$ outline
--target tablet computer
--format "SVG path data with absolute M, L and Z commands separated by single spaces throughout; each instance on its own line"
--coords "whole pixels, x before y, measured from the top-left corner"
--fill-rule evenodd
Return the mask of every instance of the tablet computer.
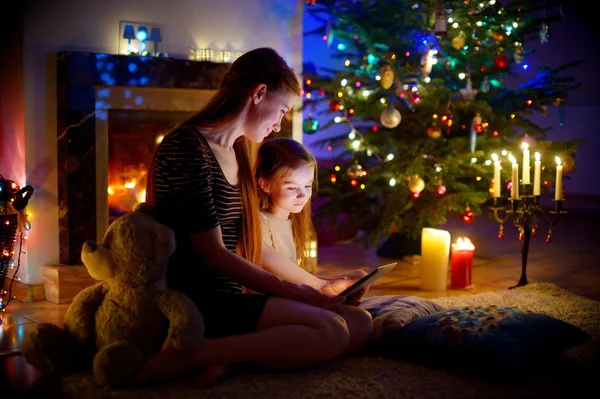
M 341 293 L 339 295 L 343 297 L 351 297 L 372 283 L 379 278 L 386 274 L 397 266 L 397 262 L 392 263 L 381 266 L 378 267 L 362 278 L 349 287 Z

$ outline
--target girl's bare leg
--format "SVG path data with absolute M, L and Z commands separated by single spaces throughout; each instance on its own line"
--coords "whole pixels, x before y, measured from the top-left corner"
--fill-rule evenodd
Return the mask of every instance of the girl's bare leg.
M 346 353 L 354 352 L 360 349 L 372 339 L 373 333 L 373 320 L 371 314 L 364 309 L 355 306 L 343 305 L 337 305 L 336 307 L 331 309 L 331 310 L 344 318 L 348 327 L 350 337 L 349 342 L 344 351 Z
M 355 306 L 339 305 L 331 309 L 331 310 L 343 317 L 347 323 L 350 334 L 350 340 L 345 352 L 353 352 L 363 347 L 372 338 L 373 326 L 373 321 L 370 313 L 363 309 Z M 355 269 L 348 272 L 341 276 L 334 277 L 334 279 L 346 277 L 353 281 L 357 281 L 368 274 L 368 273 L 360 269 Z
M 135 385 L 182 376 L 207 365 L 254 364 L 272 368 L 289 368 L 301 366 L 332 358 L 346 351 L 351 341 L 349 327 L 344 317 L 336 313 L 309 305 L 280 298 L 269 298 L 255 332 L 205 340 L 201 348 L 189 351 L 178 351 L 168 344 L 157 354 L 148 360 L 130 383 Z

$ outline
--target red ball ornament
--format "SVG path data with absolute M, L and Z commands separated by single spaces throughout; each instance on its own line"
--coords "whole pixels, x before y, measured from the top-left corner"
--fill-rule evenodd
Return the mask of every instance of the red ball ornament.
M 412 104 L 417 104 L 420 102 L 421 98 L 419 93 L 415 91 L 410 93 L 409 99 Z
M 494 59 L 494 66 L 498 69 L 505 70 L 508 66 L 508 57 L 504 54 L 498 54 Z
M 503 233 L 498 233 L 498 238 L 501 239 L 505 236 L 504 235 Z
M 545 240 L 546 243 L 551 243 L 552 241 L 551 235 L 548 235 Z
M 339 111 L 340 107 L 340 103 L 336 100 L 331 100 L 331 102 L 329 104 L 329 110 L 332 112 Z
M 441 196 L 445 194 L 447 190 L 446 186 L 442 185 L 444 184 L 439 184 L 436 189 L 436 193 Z
M 461 218 L 464 223 L 468 224 L 472 223 L 475 219 L 475 215 L 473 211 L 468 208 L 461 214 Z

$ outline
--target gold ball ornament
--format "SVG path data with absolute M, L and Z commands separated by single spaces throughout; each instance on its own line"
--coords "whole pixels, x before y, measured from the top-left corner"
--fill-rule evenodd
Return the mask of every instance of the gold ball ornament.
M 391 88 L 392 85 L 394 81 L 394 73 L 391 67 L 387 66 L 382 69 L 381 74 L 381 81 L 380 81 L 382 88 L 386 90 L 390 88 Z
M 380 120 L 382 125 L 387 128 L 395 128 L 400 124 L 401 120 L 401 115 L 399 111 L 393 107 L 389 107 L 382 111 L 380 116 Z
M 410 177 L 408 181 L 408 186 L 409 190 L 413 193 L 418 193 L 422 192 L 425 187 L 425 183 L 423 179 L 416 175 L 411 177 Z
M 575 160 L 573 156 L 569 154 L 565 154 L 559 156 L 561 160 L 563 168 L 563 173 L 571 173 L 575 171 L 576 169 L 576 164 Z
M 466 43 L 465 38 L 461 36 L 457 36 L 452 39 L 452 47 L 456 49 L 457 50 L 463 49 Z
M 502 42 L 505 39 L 506 35 L 505 31 L 501 28 L 500 28 L 494 32 L 492 36 L 492 38 L 498 42 Z
M 427 130 L 427 136 L 433 139 L 437 139 L 442 136 L 441 135 L 442 131 L 441 128 L 435 125 L 431 125 Z

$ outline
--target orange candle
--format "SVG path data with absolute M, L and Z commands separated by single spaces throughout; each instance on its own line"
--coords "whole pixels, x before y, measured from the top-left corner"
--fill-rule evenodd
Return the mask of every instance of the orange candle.
M 465 237 L 463 238 L 459 237 L 456 243 L 452 243 L 451 260 L 451 288 L 464 289 L 472 288 L 472 266 L 475 247 L 472 243 L 469 238 Z

